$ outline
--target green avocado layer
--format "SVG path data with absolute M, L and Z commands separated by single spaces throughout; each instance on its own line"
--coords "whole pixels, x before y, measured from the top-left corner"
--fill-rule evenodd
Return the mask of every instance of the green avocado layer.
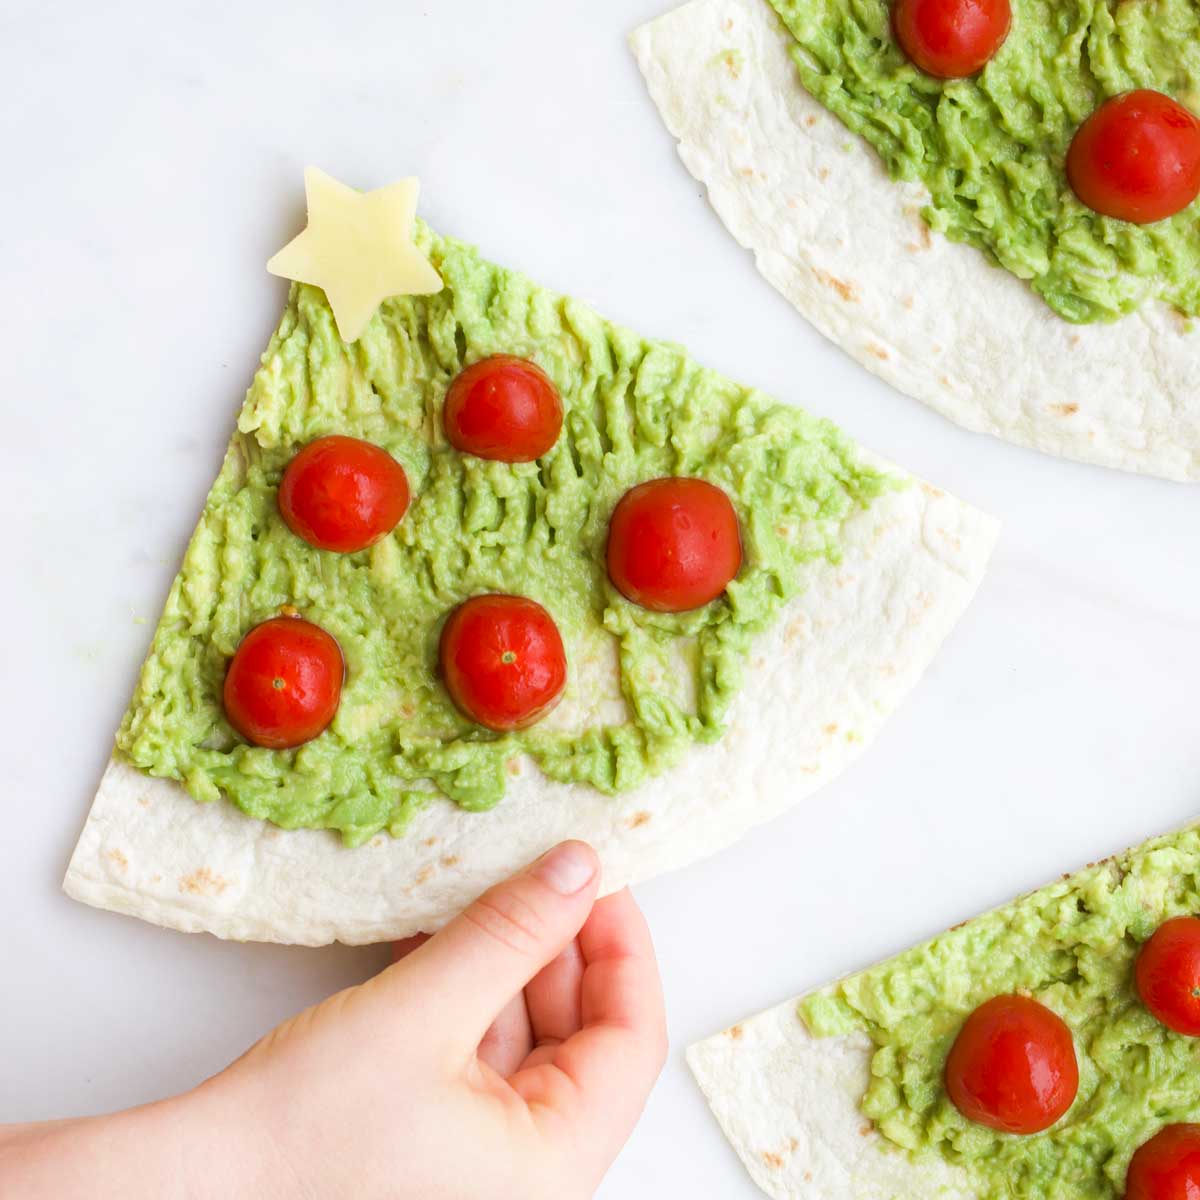
M 644 339 L 422 227 L 417 237 L 446 282 L 440 295 L 387 301 L 357 344 L 342 343 L 322 291 L 297 284 L 246 399 L 232 443 L 173 587 L 117 743 L 119 751 L 143 771 L 180 781 L 199 801 L 224 795 L 246 813 L 284 826 L 336 829 L 353 845 L 385 828 L 399 835 L 415 810 L 440 791 L 466 809 L 485 810 L 501 800 L 511 763 L 523 751 L 551 778 L 615 793 L 667 768 L 693 743 L 716 740 L 740 681 L 750 641 L 804 585 L 806 563 L 838 557 L 841 521 L 889 485 L 833 426 L 703 370 L 677 347 Z M 724 597 L 693 613 L 663 617 L 626 602 L 608 582 L 603 558 L 609 517 L 616 500 L 634 483 L 665 475 L 699 476 L 726 489 L 741 519 L 746 564 Z M 564 705 L 521 735 L 496 736 L 458 714 L 437 677 L 437 643 L 443 619 L 461 600 L 484 591 L 532 596 L 551 612 L 564 636 L 570 677 Z M 223 717 L 220 697 L 226 665 L 244 633 L 290 604 L 340 641 L 349 671 L 339 711 L 329 731 L 296 751 L 271 751 L 240 743 Z M 334 432 L 382 444 L 405 466 L 414 500 L 395 532 L 370 550 L 348 556 L 318 551 L 290 533 L 277 512 L 276 493 L 283 470 L 301 445 Z M 497 352 L 525 356 L 546 370 L 561 391 L 566 420 L 558 445 L 539 462 L 515 466 L 465 457 L 447 445 L 439 420 L 446 389 L 462 367 Z
M 1200 828 L 1158 838 L 1068 877 L 808 998 L 800 1006 L 800 1018 L 817 1037 L 865 1029 L 877 1046 L 862 1109 L 885 1137 L 914 1155 L 935 1154 L 970 1170 L 981 1200 L 1107 1200 L 1121 1196 L 1130 1155 L 1166 1123 L 1200 1121 L 1200 1041 L 1173 1033 L 1148 1013 L 1135 991 L 1133 968 L 1138 948 L 1166 918 L 1200 912 Z M 1004 1135 L 967 1121 L 948 1099 L 941 1080 L 946 1056 L 966 1016 L 987 998 L 1014 992 L 1029 993 L 1061 1016 L 1072 1029 L 1080 1070 L 1080 1088 L 1071 1110 L 1047 1132 L 1033 1136 Z
M 1141 227 L 1097 215 L 1075 199 L 1064 174 L 1065 155 L 1077 128 L 1104 99 L 1141 86 L 1163 91 L 1196 111 L 1200 106 L 1200 6 L 1193 0 L 1013 0 L 1013 27 L 1001 50 L 976 78 L 953 81 L 934 80 L 910 63 L 891 32 L 889 0 L 769 0 L 797 41 L 793 54 L 806 89 L 877 150 L 894 178 L 924 183 L 931 197 L 922 215 L 934 230 L 978 248 L 1034 288 L 1055 311 L 1072 323 L 1115 319 L 1157 295 L 1189 316 L 1200 312 L 1200 201 L 1167 221 Z

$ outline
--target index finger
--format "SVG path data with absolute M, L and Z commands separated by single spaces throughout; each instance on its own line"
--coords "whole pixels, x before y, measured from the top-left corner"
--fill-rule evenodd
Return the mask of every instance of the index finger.
M 583 1028 L 598 1025 L 618 1028 L 662 1046 L 665 1055 L 666 1034 L 665 1013 L 661 981 L 652 940 L 646 921 L 627 888 L 598 902 L 577 938 L 585 966 L 581 999 Z
M 666 1058 L 667 1036 L 661 983 L 650 934 L 640 910 L 627 890 L 598 901 L 577 937 L 584 964 L 581 994 L 582 1029 L 559 1046 L 552 1061 L 519 1073 L 509 1081 L 531 1103 L 538 1102 L 589 1124 L 587 1143 L 610 1146 L 614 1154 L 633 1128 Z

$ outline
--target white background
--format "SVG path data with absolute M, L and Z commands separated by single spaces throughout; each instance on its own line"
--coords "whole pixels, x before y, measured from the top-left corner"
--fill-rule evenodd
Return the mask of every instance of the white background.
M 177 561 L 220 459 L 234 414 L 285 296 L 262 263 L 303 224 L 302 168 L 309 161 L 364 189 L 413 172 L 424 180 L 423 213 L 431 222 L 641 331 L 682 342 L 713 367 L 834 418 L 864 443 L 1004 519 L 1003 540 L 980 595 L 914 695 L 859 764 L 817 798 L 713 860 L 638 889 L 658 943 L 670 1009 L 672 1056 L 644 1120 L 601 1192 L 605 1198 L 756 1195 L 710 1118 L 681 1058 L 685 1044 L 798 991 L 868 962 L 1074 866 L 1184 821 L 1200 810 L 1200 491 L 1052 460 L 962 431 L 878 382 L 820 339 L 758 276 L 679 164 L 626 49 L 624 35 L 670 0 L 525 0 L 104 3 L 4 0 L 0 4 L 0 407 L 0 704 L 0 914 L 0 1120 L 102 1111 L 185 1088 L 221 1066 L 282 1016 L 381 967 L 384 949 L 256 947 L 170 933 L 67 901 L 58 885 Z

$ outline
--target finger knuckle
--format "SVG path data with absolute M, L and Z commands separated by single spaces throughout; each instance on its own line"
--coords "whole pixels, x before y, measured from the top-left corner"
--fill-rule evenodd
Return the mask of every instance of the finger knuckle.
M 537 950 L 543 939 L 545 923 L 534 905 L 517 891 L 506 889 L 484 895 L 467 910 L 467 918 L 488 937 L 518 954 L 529 955 Z

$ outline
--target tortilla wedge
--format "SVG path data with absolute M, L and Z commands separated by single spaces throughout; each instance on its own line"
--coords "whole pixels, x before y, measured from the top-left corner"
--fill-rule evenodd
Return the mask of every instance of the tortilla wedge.
M 207 931 L 226 938 L 311 944 L 379 942 L 437 928 L 483 890 L 566 837 L 580 838 L 593 844 L 602 859 L 606 892 L 710 855 L 800 801 L 845 768 L 869 742 L 920 676 L 979 585 L 996 536 L 995 520 L 930 486 L 913 481 L 849 515 L 841 530 L 842 562 L 815 562 L 805 588 L 759 640 L 720 742 L 692 747 L 678 766 L 617 797 L 545 778 L 530 761 L 514 760 L 506 798 L 492 811 L 472 814 L 439 796 L 416 815 L 402 837 L 379 835 L 356 849 L 346 849 L 332 832 L 286 830 L 250 818 L 224 799 L 200 804 L 173 781 L 148 777 L 117 757 L 106 770 L 65 879 L 66 892 L 82 901 L 180 930 Z M 554 719 L 583 722 L 598 704 L 622 703 L 615 660 L 599 656 L 571 667 L 579 677 Z M 566 710 L 585 703 L 582 716 Z M 284 369 L 272 360 L 263 370 Z
M 1200 481 L 1200 326 L 1158 301 L 1113 324 L 1074 325 L 1057 316 L 1030 288 L 971 248 L 932 234 L 919 214 L 926 194 L 919 185 L 891 181 L 876 153 L 803 89 L 789 54 L 790 36 L 765 0 L 696 0 L 634 31 L 630 45 L 687 170 L 707 187 L 711 204 L 739 243 L 753 252 L 759 270 L 819 331 L 879 377 L 963 426 L 1059 456 L 1182 481 Z
M 778 1200 L 976 1200 L 980 1190 L 996 1195 L 994 1178 L 979 1183 L 969 1167 L 927 1149 L 910 1155 L 879 1132 L 860 1107 L 876 1071 L 888 1080 L 888 1065 L 875 1060 L 876 1045 L 865 1030 L 855 1027 L 855 1007 L 845 997 L 886 995 L 901 1009 L 907 995 L 940 996 L 948 1011 L 963 1016 L 993 994 L 986 967 L 990 955 L 1029 969 L 1013 990 L 1050 996 L 1079 979 L 1093 982 L 1119 1001 L 1115 1025 L 1072 1027 L 1085 1083 L 1071 1109 L 1050 1130 L 1027 1140 L 1065 1138 L 1041 1147 L 1042 1161 L 1065 1159 L 1072 1152 L 1088 1157 L 1107 1190 L 1097 1191 L 1092 1175 L 1079 1184 L 1089 1194 L 1119 1195 L 1130 1158 L 1139 1145 L 1172 1121 L 1194 1121 L 1200 1090 L 1188 1082 L 1182 1099 L 1172 1068 L 1154 1064 L 1155 1050 L 1142 1044 L 1131 1011 L 1143 1007 L 1133 986 L 1130 935 L 1144 941 L 1163 920 L 1193 911 L 1200 826 L 1191 824 L 1079 869 L 862 972 L 788 1000 L 687 1048 L 687 1061 L 723 1131 L 758 1187 Z M 1083 957 L 1020 953 L 1034 921 L 1041 920 L 1050 944 L 1082 951 Z M 1113 1126 L 1108 1102 L 1128 1104 L 1129 1120 L 1115 1147 L 1099 1131 Z M 818 1023 L 843 1004 L 850 1019 L 835 1018 L 821 1037 L 811 1033 L 800 1010 L 806 1000 Z M 1095 962 L 1120 962 L 1121 986 L 1095 982 Z M 978 938 L 978 921 L 995 917 L 990 929 L 1012 929 L 1015 943 Z M 905 993 L 904 970 L 914 960 L 928 965 L 920 987 Z M 1124 1074 L 1129 1062 L 1143 1062 L 1138 1081 L 1156 1099 L 1148 1103 Z M 924 1013 L 923 1032 L 938 1028 L 938 1021 Z M 921 1095 L 925 1077 L 904 1084 Z M 933 1055 L 930 1070 L 940 1072 L 942 1059 Z M 1194 1081 L 1189 1057 L 1182 1078 Z M 899 974 L 874 973 L 896 963 Z M 1062 1188 L 1061 1177 L 1041 1186 Z M 1165 1037 L 1189 1040 L 1164 1029 Z

